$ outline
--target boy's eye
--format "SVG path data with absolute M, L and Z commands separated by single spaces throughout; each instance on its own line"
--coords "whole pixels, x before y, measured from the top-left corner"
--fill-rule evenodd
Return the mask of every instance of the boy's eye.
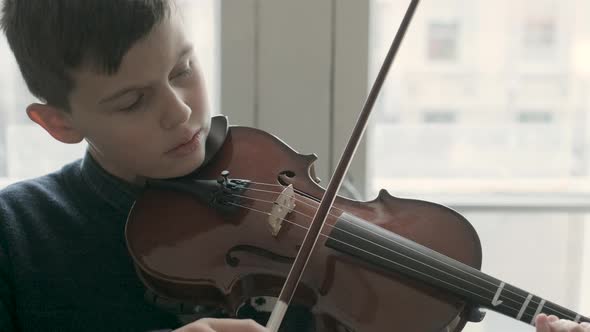
M 119 110 L 124 111 L 132 111 L 136 109 L 140 106 L 143 99 L 144 98 L 144 94 L 140 94 L 134 102 L 128 106 L 121 109 Z
M 189 76 L 192 72 L 192 64 L 193 63 L 189 62 L 183 68 L 171 77 L 171 79 L 179 78 Z

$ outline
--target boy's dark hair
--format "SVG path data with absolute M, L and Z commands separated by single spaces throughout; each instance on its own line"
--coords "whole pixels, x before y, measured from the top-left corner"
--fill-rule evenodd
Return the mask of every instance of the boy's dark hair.
M 32 94 L 50 105 L 69 110 L 68 96 L 75 85 L 69 72 L 83 64 L 90 63 L 99 73 L 112 74 L 117 72 L 123 56 L 134 43 L 148 34 L 153 27 L 171 12 L 171 0 L 0 0 L 3 4 L 0 26 L 5 33 L 9 44 L 14 54 L 24 79 Z

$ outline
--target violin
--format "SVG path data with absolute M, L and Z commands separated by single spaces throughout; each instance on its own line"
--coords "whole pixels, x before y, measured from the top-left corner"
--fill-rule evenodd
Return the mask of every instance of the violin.
M 187 313 L 195 307 L 214 307 L 232 317 L 238 317 L 239 310 L 253 305 L 247 301 L 266 301 L 277 296 L 294 260 L 324 191 L 314 174 L 315 155 L 301 155 L 274 135 L 258 129 L 239 126 L 227 126 L 227 117 L 213 117 L 207 150 L 219 148 L 207 163 L 194 174 L 173 180 L 152 180 L 133 206 L 126 227 L 127 246 L 143 283 L 165 303 L 181 303 Z M 376 199 L 366 202 L 337 197 L 329 213 L 318 243 L 294 295 L 292 303 L 312 309 L 314 331 L 389 331 L 394 324 L 401 331 L 459 331 L 468 320 L 478 320 L 477 307 L 486 307 L 526 323 L 533 324 L 535 316 L 541 312 L 576 321 L 590 321 L 588 318 L 481 272 L 482 251 L 478 235 L 468 221 L 453 209 L 422 200 L 395 198 L 382 189 Z
M 225 317 L 254 317 L 272 331 L 287 331 L 283 321 L 298 308 L 306 308 L 310 320 L 299 320 L 297 330 L 330 331 L 389 331 L 394 327 L 400 331 L 461 331 L 468 321 L 481 321 L 483 315 L 478 308 L 485 307 L 530 325 L 541 312 L 578 322 L 590 322 L 590 318 L 481 272 L 482 250 L 478 235 L 470 223 L 459 213 L 442 205 L 421 200 L 396 198 L 383 189 L 373 201 L 356 201 L 337 195 L 341 180 L 364 129 L 368 115 L 418 1 L 412 1 L 392 46 L 334 175 L 326 189 L 320 186 L 314 171 L 315 155 L 299 153 L 273 134 L 254 128 L 229 125 L 226 116 L 214 116 L 206 145 L 206 159 L 195 172 L 183 177 L 162 180 L 150 179 L 129 213 L 125 231 L 127 246 L 139 277 L 153 296 L 152 301 L 174 309 L 179 313 L 215 313 Z

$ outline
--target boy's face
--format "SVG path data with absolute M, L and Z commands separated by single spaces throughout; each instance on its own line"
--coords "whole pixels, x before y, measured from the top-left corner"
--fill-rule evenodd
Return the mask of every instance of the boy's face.
M 173 9 L 171 15 L 153 28 L 147 36 L 134 44 L 124 56 L 118 72 L 110 76 L 96 73 L 88 66 L 73 73 L 76 87 L 70 95 L 71 112 L 69 121 L 74 129 L 87 140 L 91 154 L 109 172 L 130 182 L 139 182 L 143 177 L 165 178 L 185 175 L 199 166 L 204 159 L 206 138 L 210 128 L 210 113 L 203 78 L 193 50 L 183 30 L 181 19 Z

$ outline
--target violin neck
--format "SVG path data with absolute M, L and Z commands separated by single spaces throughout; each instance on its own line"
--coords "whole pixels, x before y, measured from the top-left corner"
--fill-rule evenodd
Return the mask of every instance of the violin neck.
M 389 271 L 400 273 L 409 277 L 420 280 L 437 288 L 443 289 L 464 299 L 472 305 L 485 307 L 533 326 L 536 317 L 539 313 L 543 313 L 578 322 L 590 322 L 590 318 L 581 315 L 573 311 L 490 276 L 474 268 L 386 230 L 362 219 L 345 213 L 339 218 L 328 239 L 326 245 L 331 248 L 359 258 Z

